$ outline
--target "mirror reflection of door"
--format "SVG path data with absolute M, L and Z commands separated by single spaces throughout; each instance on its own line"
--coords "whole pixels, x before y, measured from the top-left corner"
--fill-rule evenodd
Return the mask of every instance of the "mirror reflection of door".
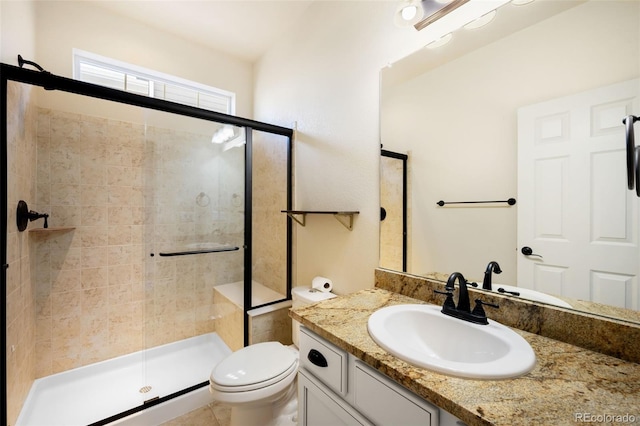
M 381 214 L 380 231 L 380 267 L 406 272 L 407 268 L 407 164 L 408 156 L 404 154 L 383 150 L 381 154 L 380 179 Z
M 640 308 L 638 281 L 638 198 L 627 187 L 623 117 L 640 109 L 640 80 L 636 79 L 585 91 L 519 109 L 519 138 L 518 196 L 521 201 L 518 211 L 518 247 L 530 247 L 532 255 L 523 251 L 518 260 L 518 285 L 548 293 L 635 310 Z

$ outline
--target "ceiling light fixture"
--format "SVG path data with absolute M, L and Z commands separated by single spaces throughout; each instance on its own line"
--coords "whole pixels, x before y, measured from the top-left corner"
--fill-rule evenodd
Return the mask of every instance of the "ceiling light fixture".
M 396 26 L 403 27 L 413 26 L 422 19 L 423 15 L 423 9 L 420 0 L 404 0 L 400 5 L 396 11 L 394 19 Z
M 403 7 L 401 11 L 401 15 L 403 20 L 408 21 L 414 19 L 417 14 L 417 6 L 413 5 L 408 5 L 410 6 Z
M 440 0 L 423 0 L 421 4 L 423 11 L 424 18 L 418 21 L 414 26 L 418 31 L 423 29 L 432 23 L 440 19 L 453 11 L 469 1 L 470 0 L 454 0 L 443 2 Z

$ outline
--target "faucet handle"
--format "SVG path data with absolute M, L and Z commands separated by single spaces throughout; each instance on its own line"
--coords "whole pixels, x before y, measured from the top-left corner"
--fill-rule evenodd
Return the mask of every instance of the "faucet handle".
M 442 294 L 447 296 L 443 305 L 443 309 L 445 308 L 449 309 L 447 308 L 455 309 L 455 303 L 453 299 L 453 291 L 447 288 L 447 291 L 444 291 L 434 290 L 435 293 Z
M 499 308 L 499 305 L 494 304 L 482 301 L 481 299 L 476 299 L 475 301 L 476 303 L 471 315 L 475 315 L 486 318 L 486 314 L 483 308 L 483 305 L 495 308 Z

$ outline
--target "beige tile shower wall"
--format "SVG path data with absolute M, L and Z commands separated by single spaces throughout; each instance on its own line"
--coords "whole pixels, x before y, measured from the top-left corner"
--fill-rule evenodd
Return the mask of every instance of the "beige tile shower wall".
M 292 344 L 292 334 L 291 319 L 289 316 L 289 307 L 278 309 L 258 315 L 249 315 L 249 327 L 250 333 L 249 340 L 249 344 L 254 344 L 262 342 L 277 341 L 288 346 Z
M 244 347 L 244 313 L 242 308 L 226 297 L 219 291 L 214 291 L 214 304 L 215 302 L 214 316 L 216 319 L 216 331 L 222 339 L 232 351 L 236 351 Z
M 149 128 L 146 133 L 151 165 L 146 179 L 154 197 L 148 204 L 153 206 L 153 234 L 146 240 L 154 243 L 155 247 L 149 247 L 147 252 L 166 253 L 186 250 L 192 244 L 219 244 L 230 247 L 242 247 L 244 236 L 244 153 L 242 149 L 223 151 L 222 146 L 211 144 L 211 134 L 199 135 L 183 131 Z M 213 306 L 213 286 L 242 280 L 244 261 L 242 249 L 236 251 L 176 257 L 155 257 L 147 272 L 147 290 L 154 289 L 155 298 L 148 297 L 147 337 L 152 346 L 215 330 Z
M 403 167 L 403 162 L 402 160 L 381 156 L 381 164 L 380 191 L 381 205 L 386 211 L 386 219 L 380 223 L 380 266 L 386 268 L 396 270 L 403 270 Z
M 27 232 L 18 232 L 16 224 L 16 207 L 19 200 L 26 200 L 31 210 L 35 203 L 36 130 L 35 108 L 31 99 L 32 91 L 19 83 L 9 82 L 7 90 L 8 183 L 7 261 L 8 265 L 6 294 L 7 300 L 6 324 L 7 342 L 6 352 L 7 362 L 6 369 L 7 391 L 7 422 L 14 425 L 35 376 L 35 319 L 34 288 L 31 282 L 30 263 L 32 259 L 30 239 Z
M 286 209 L 287 193 L 287 144 L 286 138 L 254 131 L 253 146 L 253 210 L 252 214 L 253 228 L 253 279 L 283 295 L 286 295 L 286 222 L 287 216 L 280 211 Z
M 224 190 L 217 190 L 221 177 L 238 164 L 221 156 L 210 143 L 204 144 L 205 136 L 80 115 L 41 109 L 38 118 L 38 146 L 37 207 L 51 213 L 50 226 L 73 226 L 76 230 L 45 234 L 36 238 L 35 280 L 37 288 L 37 375 L 43 376 L 214 330 L 211 310 L 213 285 L 242 275 L 242 252 L 173 257 L 160 257 L 159 252 L 183 250 L 185 244 L 212 241 L 237 245 L 242 226 L 237 223 L 243 212 L 230 209 L 242 184 L 226 179 Z
M 37 203 L 39 208 L 50 213 L 49 225 L 53 227 L 76 227 L 71 231 L 38 234 L 34 239 L 36 243 L 35 277 L 37 309 L 38 377 L 44 376 L 106 359 L 142 348 L 143 343 L 144 281 L 143 232 L 145 224 L 142 174 L 145 149 L 142 126 L 41 109 L 38 118 L 38 150 Z

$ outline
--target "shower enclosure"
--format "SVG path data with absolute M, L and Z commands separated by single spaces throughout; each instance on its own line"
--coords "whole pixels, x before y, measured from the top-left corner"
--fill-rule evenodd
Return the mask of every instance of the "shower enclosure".
M 45 417 L 49 424 L 104 424 L 193 392 L 207 395 L 208 375 L 216 361 L 239 346 L 252 343 L 251 322 L 258 322 L 254 308 L 281 305 L 291 299 L 291 220 L 279 211 L 291 208 L 291 129 L 128 93 L 3 64 L 0 71 L 3 112 L 2 133 L 2 222 L 6 224 L 1 241 L 4 328 L 4 402 L 8 425 Z M 231 285 L 242 300 L 238 321 L 228 321 L 231 311 L 213 295 Z M 30 210 L 49 215 L 46 229 L 41 219 L 33 220 L 23 232 L 17 228 L 16 207 L 22 199 Z M 73 416 L 57 419 L 58 412 Z M 79 395 L 66 395 L 72 387 Z
M 380 198 L 381 208 L 380 231 L 380 267 L 401 271 L 407 271 L 408 255 L 407 251 L 408 237 L 408 217 L 409 201 L 407 196 L 408 180 L 408 155 L 382 149 L 380 161 Z

